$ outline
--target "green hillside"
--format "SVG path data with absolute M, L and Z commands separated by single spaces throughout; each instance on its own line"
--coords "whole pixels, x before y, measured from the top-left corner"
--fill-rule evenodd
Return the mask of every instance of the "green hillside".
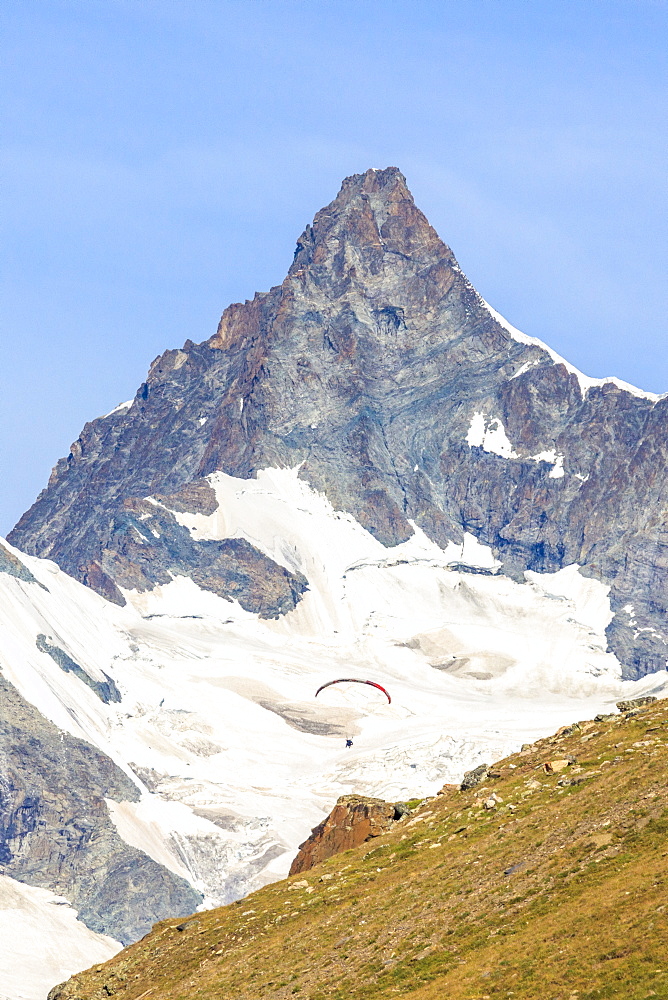
M 410 996 L 411 1000 L 578 1000 L 668 998 L 668 703 L 658 702 L 634 713 L 580 724 L 496 763 L 485 783 L 464 793 L 454 789 L 427 801 L 385 835 L 330 859 L 311 871 L 271 885 L 230 906 L 157 925 L 150 934 L 111 961 L 79 975 L 50 993 L 53 1000 L 250 1000 L 289 1000 L 368 1000 L 379 997 Z M 570 757 L 576 762 L 549 775 L 542 764 Z

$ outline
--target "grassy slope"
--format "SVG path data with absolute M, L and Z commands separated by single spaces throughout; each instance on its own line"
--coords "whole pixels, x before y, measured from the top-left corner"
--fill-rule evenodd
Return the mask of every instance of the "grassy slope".
M 668 704 L 661 702 L 630 717 L 583 725 L 571 735 L 543 740 L 495 765 L 499 776 L 468 792 L 451 791 L 428 802 L 390 833 L 332 859 L 309 872 L 272 885 L 231 906 L 196 915 L 182 931 L 177 919 L 157 924 L 152 933 L 109 962 L 77 976 L 59 993 L 60 998 L 139 1000 L 245 1000 L 267 998 L 359 1000 L 397 995 L 417 1000 L 480 1000 L 487 997 L 520 1000 L 576 1000 L 668 998 Z M 562 774 L 545 775 L 540 763 L 572 753 L 578 764 Z M 479 806 L 494 790 L 503 799 L 492 812 Z M 557 784 L 564 777 L 582 782 L 564 787 Z

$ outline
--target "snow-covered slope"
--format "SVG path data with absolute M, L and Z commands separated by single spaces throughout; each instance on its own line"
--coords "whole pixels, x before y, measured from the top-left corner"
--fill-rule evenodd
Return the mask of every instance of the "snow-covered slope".
M 195 538 L 243 538 L 288 571 L 302 573 L 310 587 L 292 613 L 266 620 L 182 577 L 146 592 L 126 592 L 126 607 L 115 606 L 62 572 L 53 562 L 27 556 L 7 545 L 12 572 L 0 572 L 0 667 L 4 678 L 62 733 L 87 742 L 109 757 L 135 784 L 138 801 L 108 800 L 108 809 L 120 837 L 204 893 L 204 906 L 229 901 L 286 873 L 299 843 L 341 793 L 360 792 L 395 800 L 429 794 L 483 760 L 490 761 L 561 724 L 608 709 L 618 697 L 664 689 L 666 672 L 623 683 L 619 663 L 606 649 L 605 629 L 611 617 L 607 588 L 571 566 L 553 574 L 527 573 L 523 584 L 498 574 L 492 553 L 470 536 L 443 551 L 418 529 L 405 543 L 388 549 L 289 469 L 267 469 L 248 481 L 217 472 L 208 477 L 219 507 L 211 514 L 173 513 Z M 371 687 L 339 685 L 313 697 L 320 684 L 340 676 L 371 678 L 391 690 L 391 705 Z M 107 956 L 111 945 L 90 935 L 82 952 L 82 964 Z M 17 993 L 11 970 L 0 982 L 0 995 L 38 999 L 40 986 Z M 48 923 L 54 904 L 31 899 Z M 99 696 L 104 684 L 115 686 L 121 700 Z
M 3 946 L 0 950 L 0 1000 L 33 1000 L 45 997 L 52 986 L 96 962 L 105 961 L 118 952 L 120 945 L 111 939 L 93 932 L 76 919 L 76 913 L 64 898 L 46 890 L 29 886 L 5 876 L 0 876 L 0 936 Z
M 615 376 L 609 376 L 602 378 L 596 378 L 586 375 L 538 338 L 527 335 L 516 328 L 488 303 L 483 303 L 490 314 L 517 342 L 538 347 L 542 351 L 546 352 L 555 364 L 563 366 L 568 372 L 576 376 L 582 393 L 586 394 L 592 387 L 601 387 L 611 384 L 639 398 L 643 398 L 655 402 L 666 397 L 666 394 L 655 394 L 639 388 Z M 115 409 L 128 406 L 128 403 L 124 403 Z

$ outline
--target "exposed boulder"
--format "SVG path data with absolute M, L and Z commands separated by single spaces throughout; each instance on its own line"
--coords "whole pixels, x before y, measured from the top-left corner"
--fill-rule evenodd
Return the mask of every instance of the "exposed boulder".
M 553 774 L 565 770 L 573 764 L 574 758 L 571 757 L 567 758 L 562 758 L 543 762 L 543 768 L 546 774 Z
M 646 696 L 644 697 L 640 697 L 633 699 L 620 701 L 616 703 L 616 706 L 620 712 L 628 712 L 652 703 L 657 700 L 655 696 Z
M 402 809 L 381 799 L 356 795 L 345 795 L 340 797 L 331 813 L 317 826 L 313 829 L 311 835 L 300 846 L 299 852 L 292 863 L 289 874 L 293 875 L 306 871 L 334 855 L 357 846 L 388 831 L 394 822 L 405 813 Z
M 459 787 L 461 791 L 466 791 L 476 786 L 486 779 L 488 775 L 488 764 L 482 764 L 477 767 L 469 771 L 465 772 L 463 779 Z

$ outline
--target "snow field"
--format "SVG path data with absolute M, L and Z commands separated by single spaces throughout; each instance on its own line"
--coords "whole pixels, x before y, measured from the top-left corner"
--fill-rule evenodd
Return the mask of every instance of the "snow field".
M 74 973 L 95 963 L 108 960 L 119 951 L 121 946 L 114 940 L 91 931 L 76 919 L 76 913 L 64 898 L 43 889 L 31 887 L 5 876 L 0 876 L 0 937 L 2 941 L 0 952 L 0 1000 L 45 1000 L 48 992 L 53 986 L 68 979 Z

